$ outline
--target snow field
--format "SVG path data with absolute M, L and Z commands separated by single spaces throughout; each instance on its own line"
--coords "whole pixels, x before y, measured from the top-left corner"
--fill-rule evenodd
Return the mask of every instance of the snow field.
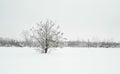
M 4 47 L 0 47 L 0 74 L 120 74 L 120 49 L 118 48 L 68 48 L 70 47 L 62 48 L 58 48 L 54 49 L 54 48 L 50 50 L 48 54 L 40 54 L 37 49 L 38 48 L 18 48 L 14 47 L 8 48 Z

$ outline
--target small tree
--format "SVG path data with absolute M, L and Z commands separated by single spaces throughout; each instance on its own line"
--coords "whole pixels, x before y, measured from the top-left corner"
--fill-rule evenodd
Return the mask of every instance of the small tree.
M 53 21 L 49 20 L 48 20 L 45 22 L 40 21 L 40 23 L 37 23 L 36 27 L 31 28 L 32 34 L 32 36 L 31 37 L 36 41 L 39 43 L 39 47 L 41 47 L 42 48 L 44 53 L 47 53 L 49 48 L 52 47 L 57 47 L 58 46 L 60 41 L 61 41 L 63 35 L 64 34 L 59 31 L 59 26 L 54 26 L 56 25 Z
M 32 42 L 31 37 L 29 31 L 25 30 L 22 32 L 22 35 L 24 39 L 24 46 L 30 46 L 31 47 L 32 46 Z

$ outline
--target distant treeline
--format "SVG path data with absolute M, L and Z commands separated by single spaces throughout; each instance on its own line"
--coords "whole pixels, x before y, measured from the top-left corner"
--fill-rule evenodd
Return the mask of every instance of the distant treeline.
M 95 42 L 89 41 L 67 41 L 66 43 L 68 47 L 95 47 L 108 48 L 119 48 L 120 47 L 120 43 L 118 42 L 104 41 Z
M 94 47 L 109 48 L 119 48 L 120 46 L 120 42 L 108 41 L 101 41 L 97 42 L 87 41 L 62 41 L 64 42 L 60 42 L 59 45 L 56 46 L 56 45 L 53 47 L 59 47 L 57 46 L 64 47 Z M 37 42 L 33 41 L 21 41 L 12 39 L 4 38 L 0 38 L 0 47 L 39 47 L 39 44 Z
M 31 47 L 35 46 L 36 48 L 37 44 L 31 41 L 27 42 L 29 41 L 18 40 L 6 38 L 0 38 L 0 47 Z
M 3 47 L 13 47 L 11 46 L 19 47 L 23 47 L 19 44 L 21 44 L 21 42 L 13 39 L 4 38 L 0 38 L 0 46 Z

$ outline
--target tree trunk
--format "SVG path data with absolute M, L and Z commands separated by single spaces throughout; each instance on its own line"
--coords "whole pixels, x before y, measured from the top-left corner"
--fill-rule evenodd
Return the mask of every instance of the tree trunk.
M 45 53 L 47 53 L 48 49 L 49 48 L 45 48 Z

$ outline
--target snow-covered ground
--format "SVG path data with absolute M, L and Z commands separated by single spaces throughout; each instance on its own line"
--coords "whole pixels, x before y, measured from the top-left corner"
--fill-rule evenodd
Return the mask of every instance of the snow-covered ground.
M 13 47 L 9 48 L 4 47 L 0 47 L 0 74 L 120 74 L 120 49 L 118 48 L 60 48 L 54 49 L 47 54 L 41 54 L 34 48 L 17 48 Z

